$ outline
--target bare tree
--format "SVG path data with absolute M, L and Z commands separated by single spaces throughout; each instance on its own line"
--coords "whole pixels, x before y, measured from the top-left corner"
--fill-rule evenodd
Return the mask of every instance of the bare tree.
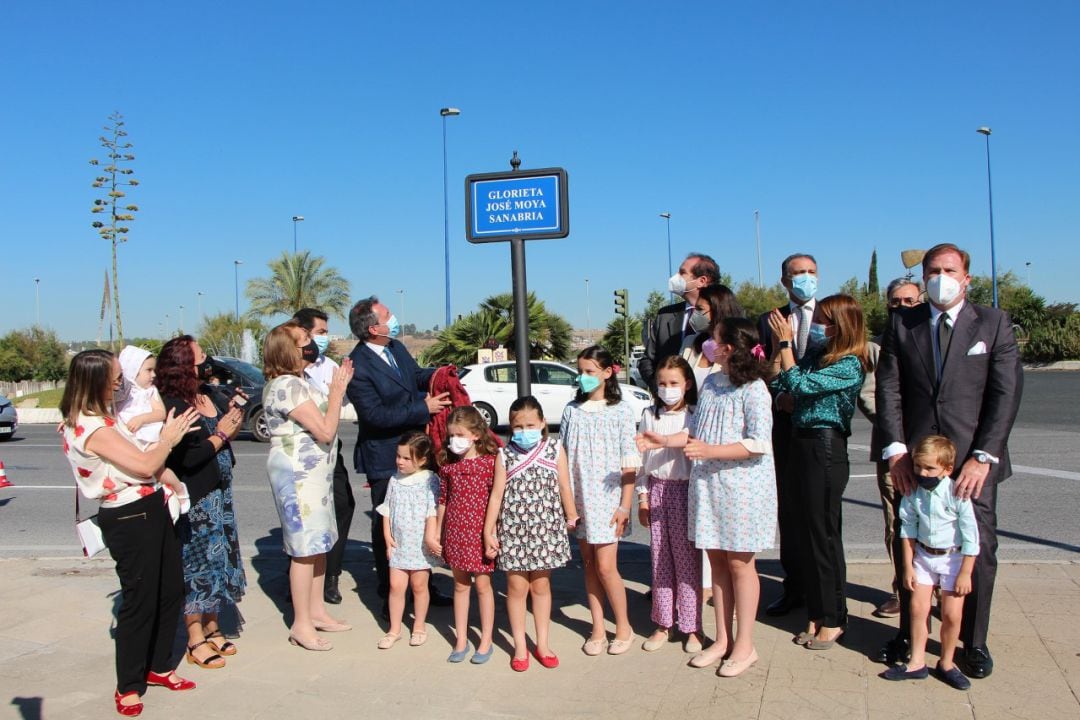
M 107 118 L 111 124 L 103 127 L 106 134 L 99 137 L 100 144 L 107 152 L 104 167 L 98 159 L 90 159 L 90 164 L 100 168 L 101 175 L 96 176 L 92 186 L 105 192 L 103 196 L 95 199 L 91 210 L 93 214 L 107 217 L 107 221 L 96 219 L 92 224 L 102 238 L 110 242 L 112 254 L 112 279 L 113 287 L 112 297 L 119 343 L 124 344 L 118 277 L 117 243 L 127 242 L 129 229 L 125 224 L 134 221 L 138 206 L 133 204 L 122 205 L 126 193 L 123 188 L 136 186 L 140 183 L 132 177 L 134 170 L 126 166 L 135 160 L 135 155 L 129 152 L 133 145 L 124 139 L 128 136 L 122 114 L 115 112 Z

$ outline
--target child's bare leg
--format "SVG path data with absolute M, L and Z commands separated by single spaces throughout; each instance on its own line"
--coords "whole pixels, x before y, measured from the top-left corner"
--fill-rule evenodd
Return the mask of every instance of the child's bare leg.
M 526 605 L 529 586 L 526 572 L 507 572 L 507 596 L 506 603 L 514 644 L 514 659 L 524 660 L 528 657 L 526 637 Z
M 397 568 L 390 568 L 389 577 L 390 586 L 388 598 L 388 606 L 390 618 L 389 635 L 400 635 L 405 605 L 405 598 L 406 590 L 409 584 L 409 575 L 407 571 Z
M 472 586 L 472 577 L 470 573 L 457 570 L 453 570 L 454 582 L 454 593 L 453 604 L 455 624 L 456 640 L 453 652 L 461 652 L 466 649 L 468 642 L 468 620 L 470 597 Z
M 550 570 L 529 572 L 537 652 L 542 658 L 553 654 L 549 645 L 549 637 L 551 610 L 552 602 L 550 584 Z
M 954 656 L 958 641 L 961 626 L 964 598 L 951 591 L 943 590 L 941 594 L 941 617 L 940 640 L 941 644 L 940 665 L 941 670 L 948 671 L 954 667 Z
M 481 625 L 481 636 L 477 652 L 482 655 L 490 650 L 493 638 L 495 607 L 491 574 L 477 573 L 474 581 L 476 587 Z
M 598 574 L 596 564 L 596 546 L 581 540 L 579 547 L 583 562 L 588 603 L 592 622 L 592 629 L 589 640 L 601 640 L 606 638 L 606 629 L 604 621 L 603 595 L 604 589 Z
M 706 551 L 712 579 L 712 595 L 716 628 L 716 636 L 713 644 L 697 656 L 696 663 L 705 666 L 717 662 L 728 653 L 731 643 L 731 628 L 734 605 L 731 575 L 728 565 L 728 552 L 711 549 Z
M 916 584 L 910 603 L 911 658 L 908 664 L 908 670 L 917 670 L 925 666 L 925 653 L 928 636 L 928 628 L 927 621 L 930 611 L 933 586 L 929 585 Z
M 728 563 L 733 589 L 733 606 L 738 619 L 738 624 L 730 656 L 734 659 L 741 660 L 749 656 L 754 651 L 753 638 L 753 630 L 755 623 L 760 591 L 760 582 L 757 574 L 753 553 L 727 552 Z
M 618 542 L 594 546 L 595 551 L 597 575 L 601 583 L 609 604 L 612 609 L 615 621 L 615 639 L 620 640 L 629 640 L 633 632 L 628 619 L 627 600 L 625 587 L 617 566 L 617 558 Z
M 414 618 L 412 633 L 426 632 L 426 615 L 428 611 L 430 598 L 428 586 L 430 575 L 430 570 L 415 570 L 409 572 L 409 583 L 413 596 Z

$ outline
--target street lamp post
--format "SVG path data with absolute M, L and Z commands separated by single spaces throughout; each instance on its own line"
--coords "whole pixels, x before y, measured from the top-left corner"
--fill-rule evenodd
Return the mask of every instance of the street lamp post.
M 760 227 L 759 210 L 754 210 L 756 246 L 758 271 L 759 287 L 764 287 L 762 265 L 760 231 Z
M 1031 269 L 1032 263 L 1028 260 L 1025 264 L 1027 273 L 1026 281 L 1029 288 L 1031 287 Z
M 297 223 L 305 220 L 304 216 L 300 215 L 294 215 L 292 217 L 294 233 L 294 244 L 293 248 L 294 256 L 297 252 Z
M 670 226 L 671 212 L 665 212 L 658 215 L 665 219 L 667 232 L 667 247 L 668 269 L 668 274 L 670 278 L 673 274 L 672 261 L 672 255 Z
M 35 286 L 35 293 L 36 325 L 40 327 L 40 278 L 36 277 L 34 278 Z
M 234 260 L 234 278 L 235 302 L 234 319 L 238 322 L 239 316 L 239 301 L 238 268 L 242 261 L 237 259 L 238 260 Z
M 180 320 L 179 329 L 182 333 L 184 330 L 184 324 L 185 326 L 184 317 L 184 305 L 179 305 L 179 316 Z
M 405 296 L 405 289 L 398 289 L 397 292 L 400 297 L 400 306 L 402 318 L 407 318 L 405 304 L 406 303 Z M 405 333 L 405 324 L 406 323 L 402 322 L 401 332 L 404 339 Z
M 996 256 L 993 215 L 992 190 L 989 138 L 992 133 L 991 127 L 983 126 L 977 128 L 977 132 L 985 136 L 986 148 L 988 192 L 990 238 L 991 255 L 992 295 L 993 303 L 993 307 L 999 307 L 998 292 L 998 282 L 996 268 Z
M 451 107 L 440 108 L 440 114 L 442 120 L 444 202 L 444 249 L 445 271 L 445 328 L 451 324 L 451 309 L 450 268 L 449 224 L 448 215 L 448 185 L 446 117 L 460 115 L 460 109 Z
M 202 309 L 202 298 L 204 293 L 201 291 L 197 291 L 197 302 L 198 318 L 201 322 L 203 316 Z
M 587 334 L 589 337 L 589 341 L 591 344 L 591 312 L 590 301 L 589 282 L 589 278 L 585 278 L 586 303 L 587 325 Z

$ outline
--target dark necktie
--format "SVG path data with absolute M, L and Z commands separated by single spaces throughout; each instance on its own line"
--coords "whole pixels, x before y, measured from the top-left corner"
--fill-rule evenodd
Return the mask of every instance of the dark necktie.
M 695 334 L 690 324 L 690 318 L 693 314 L 694 308 L 691 306 L 686 309 L 684 316 L 684 337 L 694 336 Z
M 953 329 L 953 322 L 951 318 L 948 314 L 943 314 L 939 320 L 937 331 L 939 354 L 938 377 L 942 375 L 944 366 L 946 362 Z

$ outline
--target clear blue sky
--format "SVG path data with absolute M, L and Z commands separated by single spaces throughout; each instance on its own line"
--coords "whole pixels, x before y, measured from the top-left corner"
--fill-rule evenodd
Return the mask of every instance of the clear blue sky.
M 990 125 L 999 270 L 1015 269 L 1051 301 L 1078 301 L 1080 201 L 1080 4 L 1075 2 L 557 3 L 16 2 L 5 4 L 0 131 L 6 144 L 0 188 L 4 225 L 1 333 L 35 322 L 34 277 L 41 277 L 41 320 L 66 339 L 94 337 L 109 247 L 89 225 L 99 128 L 114 109 L 126 115 L 141 185 L 129 195 L 142 209 L 119 259 L 126 334 L 159 335 L 183 313 L 192 330 L 200 291 L 204 313 L 233 309 L 233 259 L 241 259 L 240 281 L 265 273 L 266 262 L 292 245 L 292 215 L 300 214 L 299 246 L 326 256 L 351 282 L 355 298 L 378 293 L 405 321 L 427 327 L 443 321 L 443 216 L 440 106 L 463 109 L 448 125 L 453 313 L 466 313 L 487 295 L 511 289 L 508 244 L 470 245 L 464 241 L 463 178 L 468 173 L 503 170 L 515 148 L 528 168 L 562 165 L 570 174 L 571 236 L 528 244 L 529 288 L 580 328 L 586 324 L 585 277 L 590 278 L 592 326 L 612 318 L 612 290 L 627 286 L 635 310 L 667 280 L 664 211 L 670 212 L 675 263 L 690 250 L 708 252 L 736 279 L 757 278 L 753 212 L 760 209 L 766 283 L 777 280 L 779 260 L 792 251 L 810 251 L 819 258 L 824 292 L 865 271 L 876 246 L 882 282 L 902 273 L 898 251 L 951 240 L 973 251 L 973 272 L 990 272 L 985 147 L 977 126 Z M 334 320 L 331 332 L 347 333 L 345 322 Z

